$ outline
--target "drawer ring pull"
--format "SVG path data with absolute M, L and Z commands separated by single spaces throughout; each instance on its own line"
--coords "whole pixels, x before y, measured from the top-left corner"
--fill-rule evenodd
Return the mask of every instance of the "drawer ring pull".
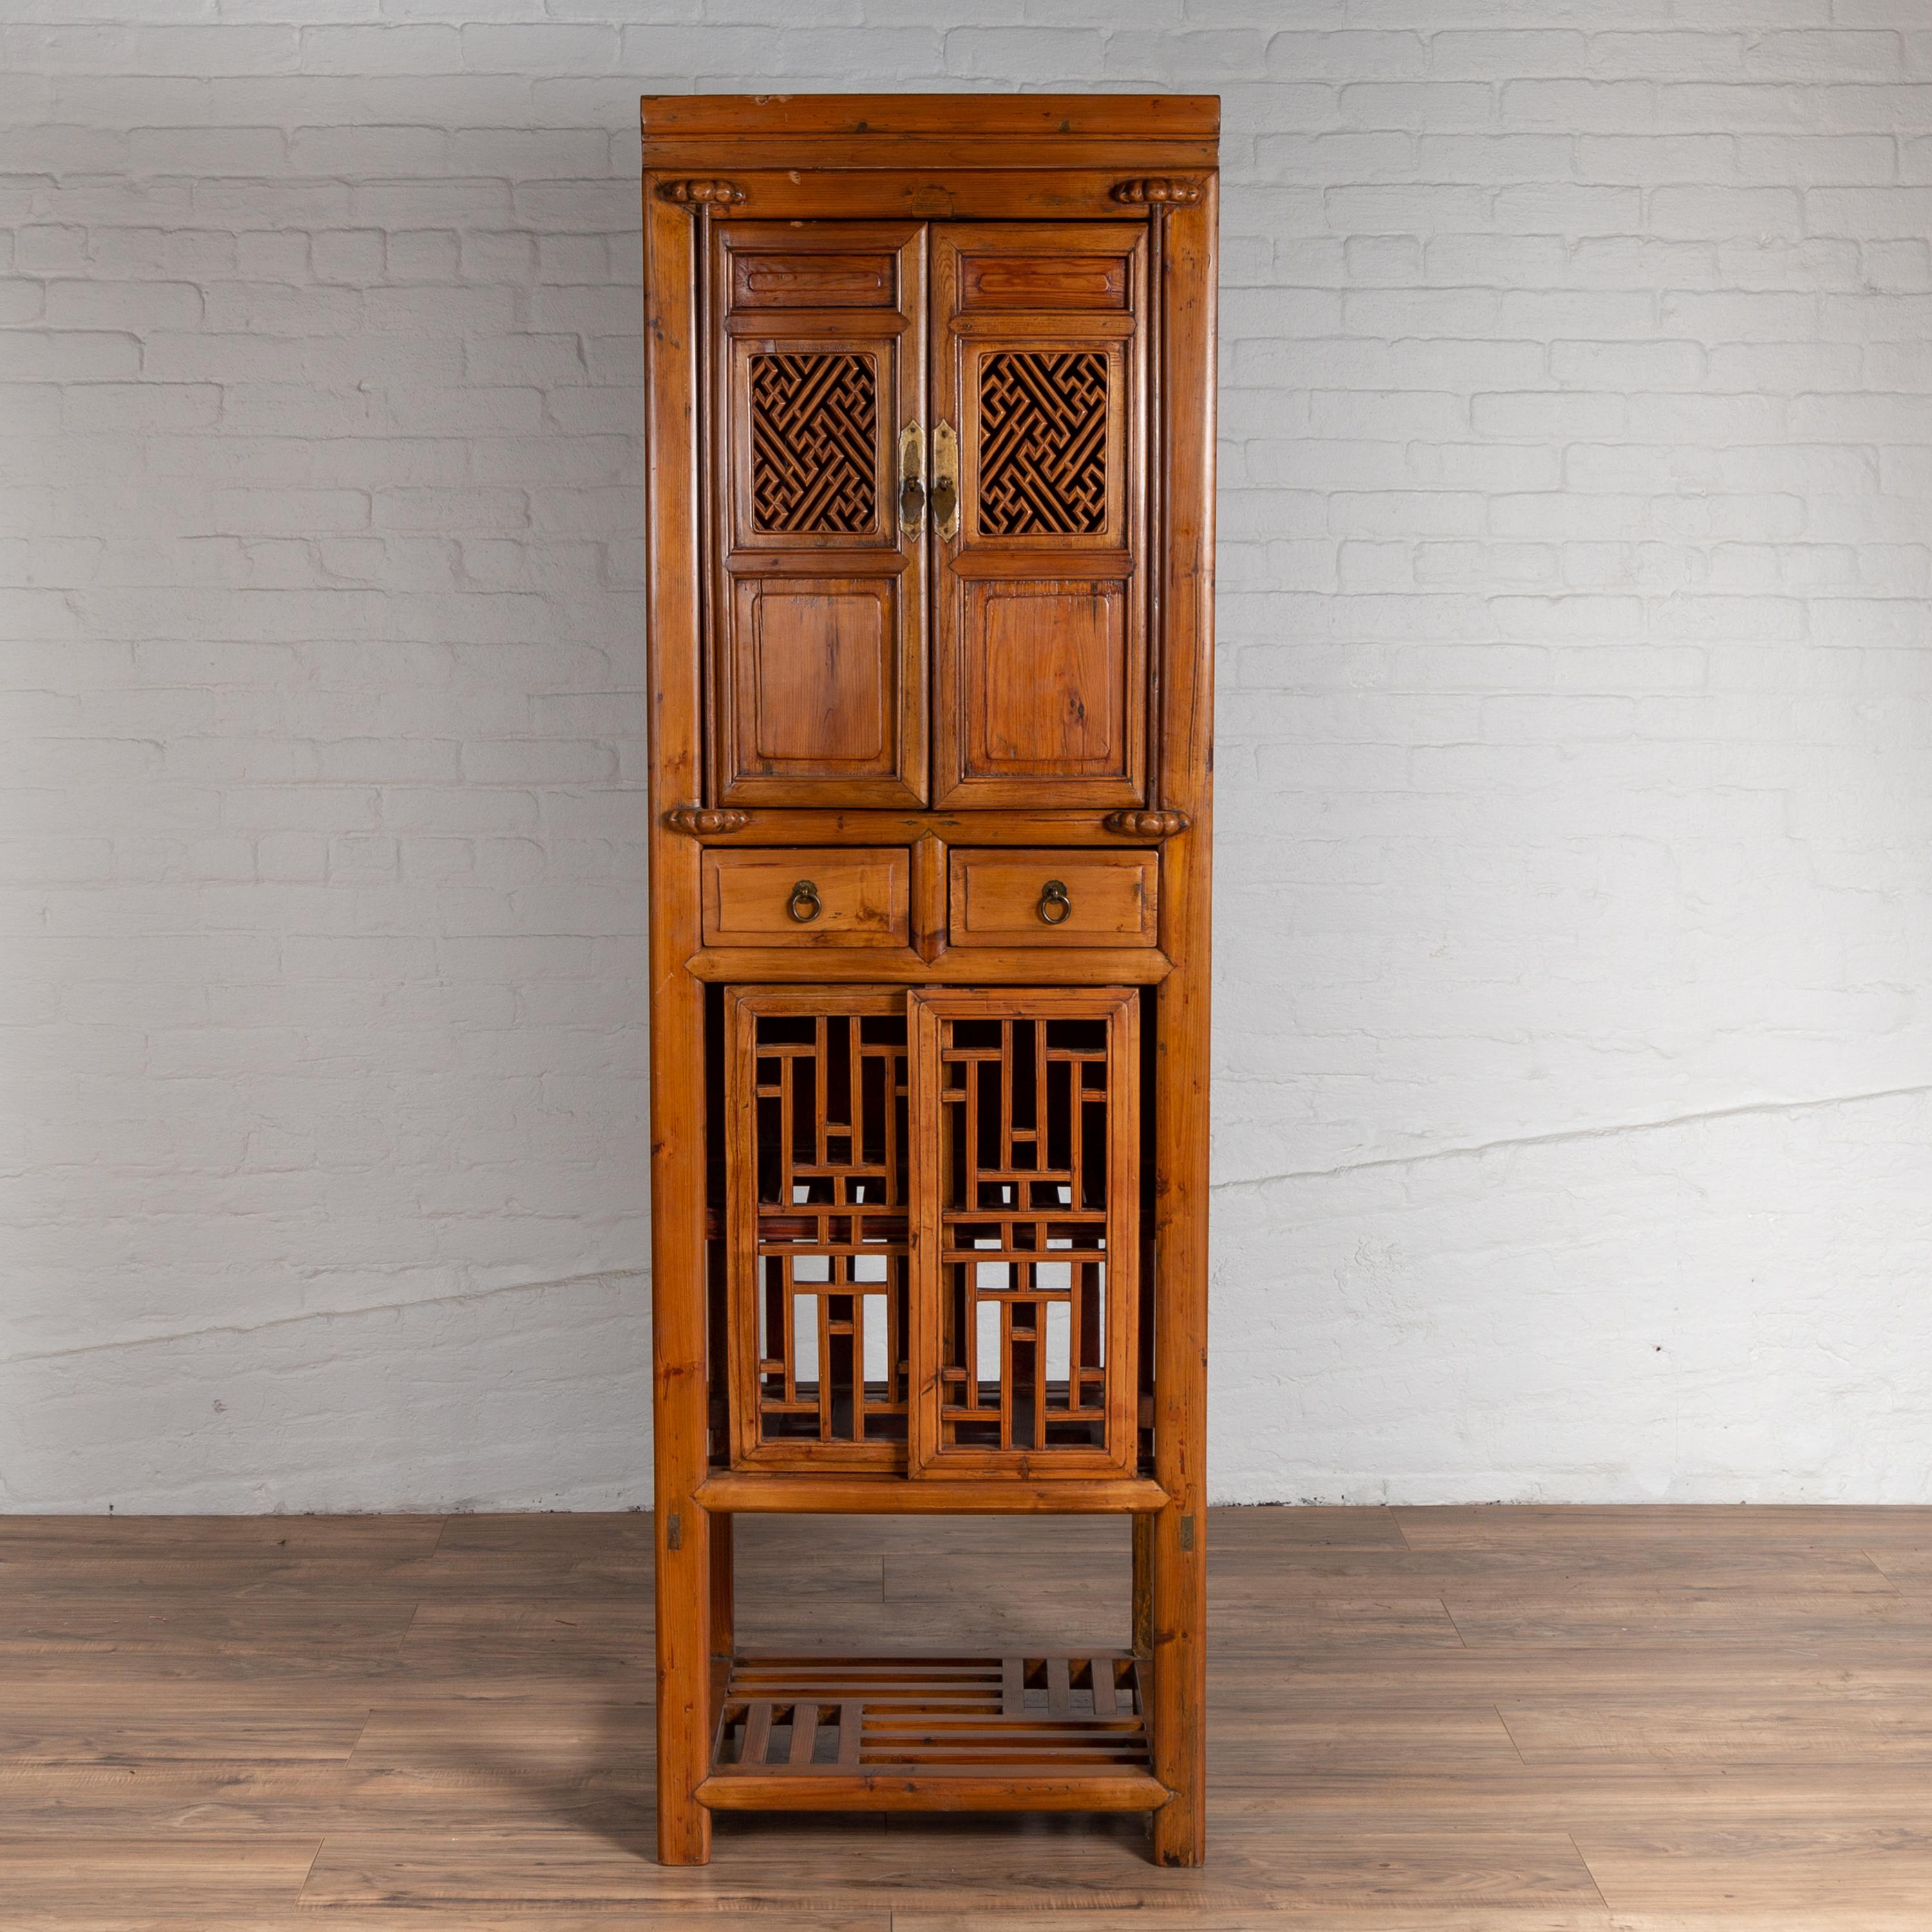
M 808 879 L 800 879 L 795 883 L 788 901 L 788 910 L 791 918 L 798 923 L 808 923 L 818 917 L 823 908 L 814 884 Z
M 1036 909 L 1040 920 L 1052 926 L 1064 922 L 1070 916 L 1072 909 L 1070 898 L 1064 881 L 1054 878 L 1045 883 Z

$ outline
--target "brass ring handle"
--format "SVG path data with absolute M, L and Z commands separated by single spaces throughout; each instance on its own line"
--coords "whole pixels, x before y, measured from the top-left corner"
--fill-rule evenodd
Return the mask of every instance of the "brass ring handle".
M 819 917 L 822 908 L 814 883 L 807 879 L 800 879 L 794 884 L 788 902 L 788 911 L 793 920 L 798 923 L 808 923 Z
M 909 538 L 919 536 L 923 524 L 926 502 L 925 482 L 925 437 L 920 425 L 909 423 L 902 431 L 898 446 L 899 479 L 898 508 L 902 532 Z
M 930 502 L 935 533 L 943 540 L 950 541 L 957 536 L 959 524 L 959 458 L 957 434 L 951 424 L 943 419 L 934 424 L 932 434 L 932 482 Z
M 1070 916 L 1073 908 L 1064 882 L 1054 879 L 1045 883 L 1036 909 L 1040 920 L 1052 926 L 1064 922 Z

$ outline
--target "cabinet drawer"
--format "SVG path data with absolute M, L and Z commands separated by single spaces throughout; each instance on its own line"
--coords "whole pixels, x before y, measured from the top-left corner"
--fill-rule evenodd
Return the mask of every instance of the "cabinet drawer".
M 1157 937 L 1158 854 L 1152 851 L 986 849 L 950 854 L 950 942 L 955 946 L 1154 946 Z
M 909 940 L 908 855 L 901 848 L 788 848 L 760 850 L 707 850 L 703 857 L 703 938 L 706 945 L 904 946 Z

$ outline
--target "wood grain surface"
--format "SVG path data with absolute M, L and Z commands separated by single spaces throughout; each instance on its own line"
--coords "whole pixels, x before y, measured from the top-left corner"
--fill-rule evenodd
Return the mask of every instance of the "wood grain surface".
M 333 1932 L 580 1932 L 627 1922 L 680 1932 L 742 1912 L 804 1932 L 1036 1932 L 1069 1919 L 1162 1932 L 1916 1932 L 1932 1922 L 1932 1510 L 1217 1510 L 1210 1524 L 1208 1864 L 1197 1870 L 1150 1865 L 1138 1817 L 719 1815 L 712 1865 L 673 1870 L 653 1862 L 652 1521 L 644 1515 L 0 1521 L 0 1919 L 11 1932 L 258 1932 L 299 1925 Z M 904 1651 L 931 1644 L 1125 1646 L 1132 1636 L 1130 1519 L 748 1517 L 736 1532 L 739 1640 L 747 1646 Z

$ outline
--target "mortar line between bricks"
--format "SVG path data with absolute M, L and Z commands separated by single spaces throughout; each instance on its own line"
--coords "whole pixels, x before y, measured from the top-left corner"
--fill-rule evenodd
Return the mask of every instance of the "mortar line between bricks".
M 1306 1169 L 1211 1183 L 1211 1192 L 1263 1187 L 1298 1180 L 1336 1178 L 1351 1174 L 1479 1156 L 1495 1151 L 1606 1138 L 1621 1135 L 1648 1133 L 1685 1125 L 1760 1114 L 1798 1112 L 1932 1094 L 1932 1083 L 1854 1094 L 1792 1101 L 1760 1102 L 1693 1113 L 1654 1120 L 1564 1130 L 1546 1134 L 1503 1138 L 1400 1156 L 1391 1156 L 1321 1168 Z
M 0 1358 L 6 1364 L 44 1361 L 220 1336 L 248 1336 L 311 1322 L 354 1318 L 358 1316 L 416 1310 L 502 1296 L 568 1288 L 583 1283 L 648 1278 L 647 1269 L 618 1269 L 532 1282 L 504 1284 L 422 1298 L 348 1308 L 310 1310 L 252 1324 L 215 1324 L 192 1330 L 130 1337 L 72 1348 L 39 1352 L 16 1352 Z

